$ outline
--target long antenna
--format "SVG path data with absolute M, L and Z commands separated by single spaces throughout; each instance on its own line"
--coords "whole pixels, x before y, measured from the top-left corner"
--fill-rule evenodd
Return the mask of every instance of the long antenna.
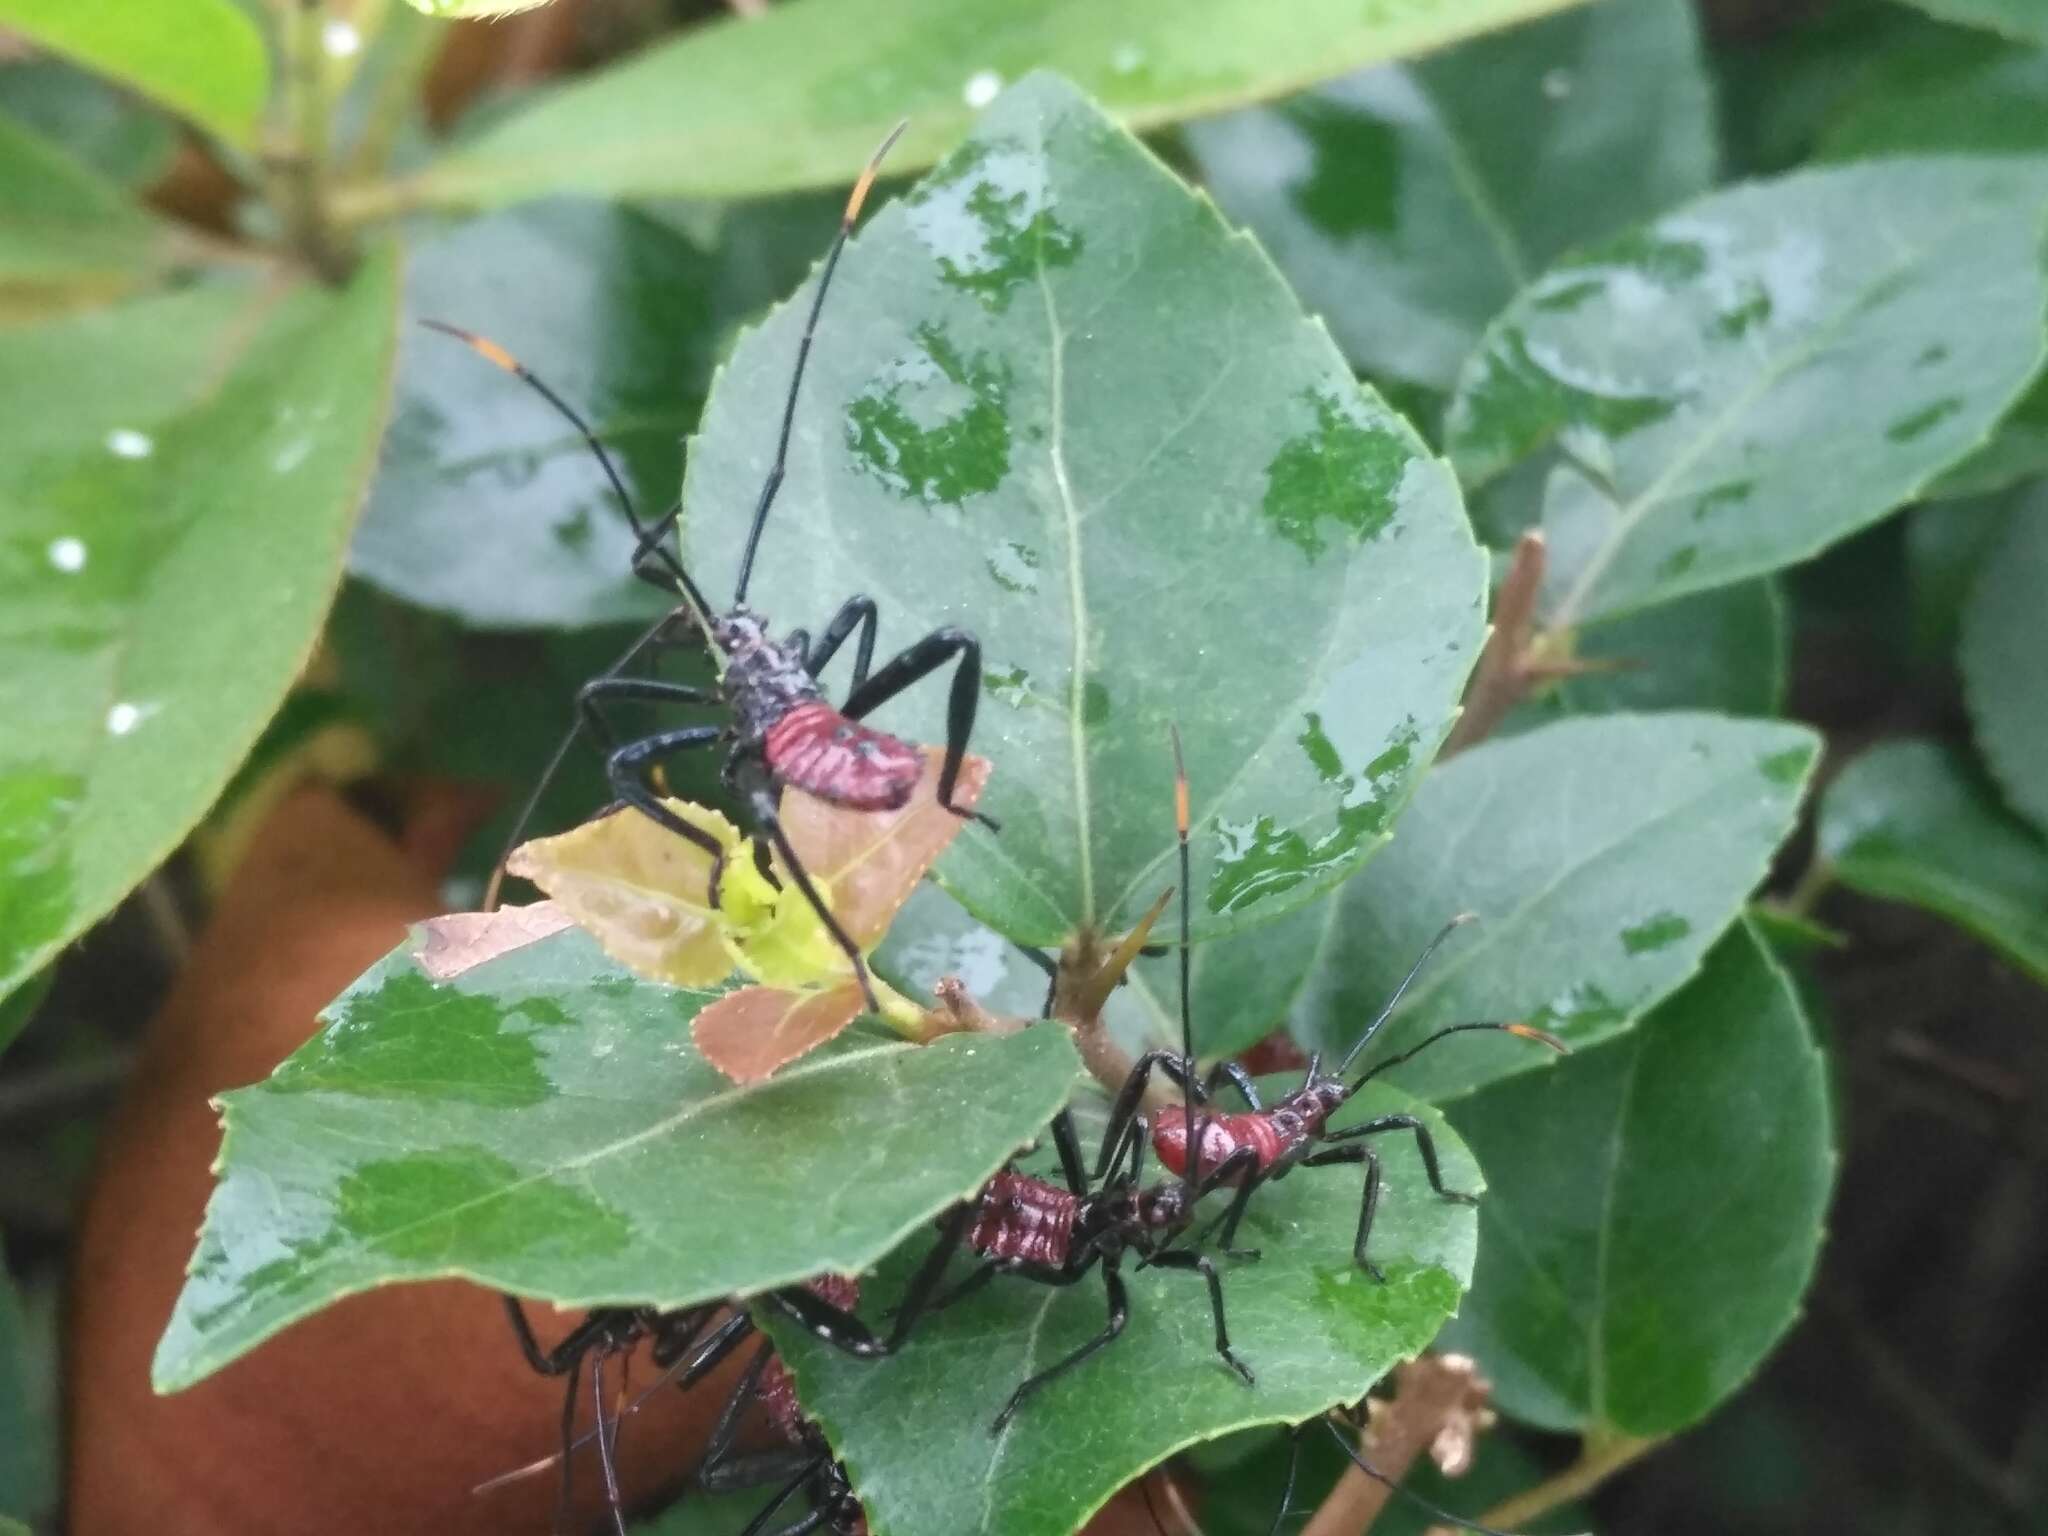
M 1192 1196 L 1199 1196 L 1201 1159 L 1206 1135 L 1207 1114 L 1196 1117 L 1194 1087 L 1196 1064 L 1192 1040 L 1191 1003 L 1191 921 L 1190 796 L 1178 723 L 1169 725 L 1174 763 L 1175 785 L 1175 809 L 1180 892 L 1179 911 L 1180 936 L 1178 970 L 1182 1041 L 1183 1095 L 1183 1122 L 1191 1128 L 1191 1148 L 1186 1161 L 1186 1186 Z
M 1495 1021 L 1462 1023 L 1444 1027 L 1432 1033 L 1410 1048 L 1376 1063 L 1361 1075 L 1354 1089 L 1382 1073 L 1405 1063 L 1429 1047 L 1448 1037 L 1467 1032 L 1500 1032 L 1536 1042 L 1561 1055 L 1570 1055 L 1570 1047 L 1556 1035 L 1519 1021 L 1493 1022 Z
M 1376 1017 L 1339 1063 L 1336 1075 L 1341 1076 L 1389 1019 L 1409 987 L 1438 948 L 1460 927 L 1477 920 L 1476 913 L 1464 912 L 1452 917 L 1427 945 Z
M 641 519 L 616 465 L 588 422 L 559 393 L 499 344 L 470 331 L 436 319 L 421 319 L 420 325 L 462 342 L 482 358 L 528 385 L 574 428 L 599 463 L 637 539 L 637 548 L 656 555 L 663 569 L 692 607 L 709 637 L 709 607 L 679 559 Z
M 784 478 L 798 396 L 823 304 L 837 265 L 884 157 L 909 124 L 907 119 L 896 124 L 873 153 L 853 186 L 837 233 L 827 255 L 800 343 L 782 418 L 775 457 L 761 491 L 743 553 L 734 598 L 735 607 L 744 604 L 759 543 L 765 527 L 767 516 Z

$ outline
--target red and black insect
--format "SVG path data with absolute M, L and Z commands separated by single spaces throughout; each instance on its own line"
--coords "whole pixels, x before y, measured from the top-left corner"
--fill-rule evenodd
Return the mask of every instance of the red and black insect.
M 907 1288 L 889 1336 L 877 1339 L 857 1316 L 802 1292 L 782 1292 L 767 1298 L 772 1305 L 849 1354 L 871 1358 L 894 1352 L 922 1312 L 952 1304 L 1001 1273 L 1052 1286 L 1070 1286 L 1099 1268 L 1107 1294 L 1108 1318 L 1101 1332 L 1015 1389 L 994 1422 L 991 1432 L 1000 1432 L 1029 1397 L 1115 1340 L 1127 1325 L 1130 1304 L 1120 1266 L 1134 1252 L 1142 1266 L 1198 1272 L 1207 1284 L 1217 1354 L 1249 1386 L 1255 1378 L 1230 1347 L 1220 1277 L 1208 1256 L 1172 1244 L 1191 1222 L 1202 1178 L 1199 1160 L 1176 1178 L 1147 1185 L 1142 1180 L 1147 1133 L 1143 1119 L 1127 1115 L 1113 1151 L 1091 1185 L 1069 1114 L 1063 1110 L 1049 1127 L 1063 1175 L 1063 1185 L 1011 1168 L 998 1173 L 973 1200 L 946 1217 L 941 1238 Z M 1187 946 L 1188 798 L 1177 733 L 1174 739 L 1182 899 L 1181 998 L 1184 1055 L 1177 1078 L 1192 1078 Z M 943 1295 L 935 1294 L 952 1256 L 963 1244 L 983 1260 L 970 1276 Z
M 1192 1165 L 1210 1170 L 1198 1181 L 1199 1194 L 1234 1186 L 1236 1195 L 1220 1219 L 1222 1249 L 1232 1257 L 1257 1258 L 1257 1250 L 1237 1250 L 1232 1244 L 1254 1189 L 1290 1174 L 1294 1167 L 1363 1162 L 1365 1174 L 1354 1253 L 1357 1264 L 1380 1281 L 1385 1275 L 1368 1257 L 1367 1244 L 1381 1191 L 1380 1157 L 1367 1139 L 1393 1131 L 1412 1131 L 1432 1190 L 1445 1200 L 1472 1204 L 1476 1197 L 1444 1187 L 1435 1144 L 1426 1125 L 1414 1115 L 1393 1112 L 1335 1131 L 1328 1122 L 1368 1081 L 1442 1040 L 1461 1033 L 1490 1030 L 1533 1040 L 1563 1054 L 1569 1048 L 1553 1035 L 1521 1022 L 1473 1022 L 1447 1026 L 1347 1081 L 1345 1073 L 1389 1019 L 1407 989 L 1435 951 L 1471 914 L 1460 914 L 1434 937 L 1372 1022 L 1331 1073 L 1323 1070 L 1319 1054 L 1310 1057 L 1300 1086 L 1268 1107 L 1250 1075 L 1234 1062 L 1220 1062 L 1203 1085 L 1193 1081 L 1188 1052 L 1154 1051 L 1139 1059 L 1113 1105 L 1098 1163 L 1108 1166 L 1132 1124 L 1151 1070 L 1158 1069 L 1180 1084 L 1188 1102 L 1204 1102 L 1227 1077 L 1249 1105 L 1247 1112 L 1197 1114 L 1194 1137 L 1189 1134 L 1190 1111 L 1184 1107 L 1162 1109 L 1151 1127 L 1151 1141 L 1162 1163 L 1178 1172 L 1190 1165 L 1190 1139 L 1196 1144 Z
M 575 1435 L 576 1401 L 584 1361 L 595 1356 L 591 1374 L 596 1439 L 610 1518 L 618 1536 L 625 1536 L 626 1526 L 616 1462 L 617 1417 L 608 1414 L 605 1396 L 606 1368 L 611 1358 L 628 1356 L 643 1339 L 652 1339 L 653 1362 L 666 1369 L 680 1363 L 719 1308 L 716 1303 L 669 1313 L 645 1307 L 609 1307 L 593 1309 L 552 1350 L 541 1347 L 516 1297 L 501 1298 L 527 1364 L 540 1375 L 566 1377 L 561 1423 L 561 1466 L 554 1528 L 558 1534 L 566 1529 L 573 1495 L 573 1451 L 578 1443 Z
M 923 773 L 923 755 L 912 745 L 861 723 L 866 715 L 942 667 L 957 661 L 949 694 L 945 751 L 938 783 L 938 803 L 995 829 L 992 819 L 954 804 L 956 783 L 973 728 L 981 686 L 981 651 L 975 636 L 954 626 L 935 630 L 870 672 L 880 613 L 870 596 L 849 597 L 816 640 L 800 628 L 779 639 L 745 602 L 761 536 L 784 477 L 799 391 L 828 288 L 882 159 L 902 128 L 898 125 L 857 179 L 826 259 L 800 340 L 773 460 L 755 506 L 730 609 L 715 612 L 668 543 L 680 514 L 680 503 L 652 525 L 642 521 L 614 464 L 586 420 L 555 391 L 498 345 L 449 324 L 427 321 L 525 382 L 571 423 L 599 462 L 637 537 L 632 572 L 681 601 L 608 669 L 578 690 L 577 722 L 522 811 L 507 850 L 515 844 L 575 738 L 586 731 L 604 747 L 608 780 L 618 801 L 713 854 L 712 895 L 715 903 L 724 850 L 712 835 L 677 816 L 661 802 L 661 765 L 679 753 L 716 746 L 726 750 L 723 778 L 850 961 L 871 1008 L 878 1006 L 860 950 L 824 902 L 781 829 L 780 790 L 791 787 L 856 812 L 895 810 L 907 804 Z M 729 712 L 724 724 L 692 724 L 622 740 L 606 718 L 609 706 L 630 702 L 675 706 L 714 706 Z M 711 687 L 625 673 L 645 655 L 698 641 L 708 641 L 721 667 L 719 681 Z M 837 708 L 823 694 L 819 674 L 856 634 L 850 692 Z M 504 864 L 501 858 L 484 903 L 494 907 Z
M 728 1492 L 768 1486 L 778 1490 L 738 1536 L 800 1536 L 818 1530 L 833 1536 L 869 1536 L 866 1516 L 843 1465 L 835 1457 L 818 1426 L 802 1412 L 791 1377 L 770 1344 L 763 1344 L 722 1408 L 693 1481 L 707 1492 Z M 758 1402 L 783 1445 L 771 1450 L 744 1453 L 735 1446 L 749 1409 Z M 850 1311 L 858 1297 L 852 1281 L 838 1281 L 835 1289 L 812 1288 L 833 1304 Z M 809 1509 L 790 1522 L 769 1529 L 780 1509 L 801 1493 Z
M 668 1312 L 646 1307 L 593 1308 L 552 1350 L 542 1350 L 518 1300 L 507 1295 L 503 1300 L 516 1337 L 529 1366 L 542 1375 L 567 1377 L 561 1428 L 562 1448 L 556 1456 L 489 1481 L 478 1492 L 561 1463 L 555 1530 L 563 1531 L 573 1494 L 573 1452 L 588 1441 L 596 1441 L 610 1519 L 618 1536 L 624 1536 L 626 1524 L 617 1467 L 616 1445 L 621 1418 L 668 1381 L 687 1391 L 759 1332 L 746 1310 L 736 1310 L 708 1334 L 704 1331 L 724 1307 L 721 1302 Z M 607 1411 L 604 1387 L 606 1366 L 611 1357 L 629 1355 L 644 1338 L 652 1341 L 652 1362 L 664 1371 L 660 1381 L 623 1413 Z M 857 1284 L 849 1279 L 828 1275 L 789 1289 L 849 1310 L 858 1302 Z M 582 1363 L 595 1354 L 592 1376 L 595 1427 L 580 1438 L 574 1432 L 576 1395 Z M 786 1409 L 795 1412 L 793 1389 L 786 1392 Z M 781 1400 L 770 1401 L 771 1416 Z

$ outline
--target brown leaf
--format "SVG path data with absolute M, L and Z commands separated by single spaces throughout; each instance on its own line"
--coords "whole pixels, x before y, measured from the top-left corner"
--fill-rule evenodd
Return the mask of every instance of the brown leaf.
M 875 813 L 837 808 L 794 789 L 785 793 L 782 810 L 784 827 L 810 874 L 830 884 L 832 905 L 846 930 L 864 950 L 878 943 L 915 886 L 967 821 L 938 805 L 935 791 L 944 753 L 937 747 L 924 747 L 925 772 L 910 801 L 900 811 Z M 971 808 L 977 803 L 992 767 L 987 758 L 965 756 L 953 796 L 958 807 Z
M 574 923 L 568 912 L 551 900 L 528 905 L 504 907 L 492 912 L 451 913 L 421 923 L 421 943 L 416 957 L 419 968 L 436 981 L 450 981 L 481 964 L 545 938 Z
M 824 992 L 794 992 L 759 986 L 744 987 L 727 994 L 699 1012 L 692 1026 L 693 1043 L 705 1058 L 740 1085 L 764 1080 L 780 1067 L 835 1037 L 862 1012 L 863 1000 L 859 987 L 850 983 Z

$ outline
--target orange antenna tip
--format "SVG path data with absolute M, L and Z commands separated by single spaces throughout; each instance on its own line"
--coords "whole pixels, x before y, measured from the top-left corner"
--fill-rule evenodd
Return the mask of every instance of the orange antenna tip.
M 505 349 L 489 339 L 448 323 L 432 319 L 422 319 L 419 323 L 427 328 L 446 335 L 462 342 L 488 361 L 509 373 L 522 376 L 525 371 L 520 363 Z
M 1502 1026 L 1504 1031 L 1522 1038 L 1528 1039 L 1548 1047 L 1559 1054 L 1570 1054 L 1570 1047 L 1558 1036 L 1522 1022 L 1510 1022 Z
M 1188 781 L 1185 769 L 1182 746 L 1177 724 L 1170 724 L 1170 735 L 1174 759 L 1176 821 L 1178 836 L 1185 841 L 1189 833 L 1190 823 L 1190 801 Z
M 848 200 L 842 221 L 844 227 L 850 229 L 856 221 L 877 175 L 882 161 L 910 124 L 906 117 L 892 128 L 871 156 L 856 181 Z

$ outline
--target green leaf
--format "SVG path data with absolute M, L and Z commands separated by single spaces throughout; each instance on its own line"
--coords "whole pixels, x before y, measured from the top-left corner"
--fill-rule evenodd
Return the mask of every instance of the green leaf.
M 377 257 L 339 294 L 302 286 L 215 284 L 9 333 L 0 355 L 0 417 L 9 424 L 9 452 L 0 464 L 0 613 L 0 720 L 0 985 L 7 991 L 102 914 L 167 855 L 215 798 L 304 665 L 338 578 L 344 542 L 374 455 L 388 377 L 395 296 L 392 262 Z
M 1990 441 L 1952 467 L 1929 488 L 1928 496 L 1945 498 L 1971 496 L 2004 489 L 2037 476 L 2048 475 L 2048 378 L 2042 378 L 2033 386 L 2001 421 Z
M 600 203 L 551 202 L 460 225 L 416 245 L 409 261 L 395 410 L 375 491 L 350 555 L 352 573 L 401 598 L 483 627 L 580 626 L 651 616 L 662 608 L 655 593 L 629 575 L 633 536 L 600 468 L 577 433 L 536 394 L 456 342 L 415 323 L 428 318 L 471 328 L 503 346 L 584 414 L 612 453 L 636 502 L 651 519 L 669 506 L 682 469 L 681 437 L 693 422 L 715 357 L 713 264 L 694 243 L 638 210 Z
M 937 878 L 979 918 L 1019 943 L 1057 944 L 1076 926 L 1125 927 L 1173 877 L 1167 724 L 1177 718 L 1186 741 L 1197 816 L 1194 929 L 1203 938 L 1280 913 L 1347 875 L 1379 842 L 1443 735 L 1479 640 L 1482 568 L 1448 471 L 1350 370 L 1256 249 L 1064 84 L 1043 75 L 1014 88 L 927 182 L 875 215 L 846 254 L 801 397 L 787 481 L 765 539 L 751 599 L 781 623 L 818 629 L 856 591 L 880 602 L 882 655 L 945 623 L 976 631 L 985 650 L 977 748 L 998 764 L 982 805 L 1005 829 L 962 836 L 939 865 Z M 701 584 L 725 594 L 769 460 L 809 293 L 801 293 L 743 339 L 715 386 L 686 476 L 687 543 Z M 946 687 L 936 676 L 877 711 L 876 722 L 918 741 L 943 740 Z
M 1480 924 L 1451 938 L 1412 987 L 1368 1059 L 1387 1057 L 1432 1028 L 1460 1021 L 1522 1019 L 1558 1033 L 1577 1049 L 1619 1033 L 1693 974 L 1710 944 L 1734 919 L 1791 827 L 1819 745 L 1811 732 L 1790 724 L 1670 713 L 1584 717 L 1485 744 L 1438 768 L 1419 792 L 1392 845 L 1327 905 L 1329 931 L 1293 1019 L 1298 1036 L 1331 1052 L 1349 1046 L 1445 920 L 1462 910 L 1479 914 Z M 1553 1059 L 1520 1040 L 1476 1035 L 1438 1045 L 1395 1077 L 1408 1089 L 1436 1103 Z
M 1960 635 L 1964 605 L 1985 559 L 2002 532 L 2008 510 L 2026 492 L 2010 492 L 1924 504 L 1910 510 L 1904 522 L 1905 554 L 1915 654 L 1921 661 L 1946 668 Z
M 0 116 L 0 198 L 9 210 L 7 220 L 0 224 L 0 314 L 111 298 L 137 288 L 191 250 L 171 227 L 150 215 L 123 190 L 57 145 Z
M 2048 612 L 2041 599 L 2048 586 L 2048 484 L 2037 484 L 2011 508 L 1975 579 L 1963 614 L 1958 659 L 1977 746 L 2009 803 L 2039 830 L 2048 830 L 2048 664 Z
M 2001 808 L 1970 762 L 1958 751 L 1934 742 L 1909 740 L 1886 743 L 1859 755 L 1828 787 L 1818 808 L 1817 851 L 1840 882 L 1869 896 L 1919 905 L 1969 931 L 2040 981 L 2048 985 L 2048 845 Z
M 1359 1396 L 1393 1365 L 1425 1348 L 1457 1304 L 1473 1260 L 1474 1212 L 1431 1194 L 1408 1135 L 1378 1141 L 1387 1176 L 1372 1243 L 1388 1284 L 1375 1284 L 1352 1260 L 1361 1185 L 1357 1168 L 1309 1169 L 1257 1193 L 1242 1230 L 1244 1242 L 1264 1250 L 1258 1263 L 1219 1260 L 1231 1342 L 1258 1382 L 1248 1389 L 1215 1357 L 1212 1315 L 1199 1276 L 1124 1265 L 1131 1308 L 1128 1328 L 1102 1355 L 1041 1391 L 997 1438 L 988 1427 L 1014 1386 L 1102 1330 L 1105 1303 L 1099 1279 L 1057 1289 L 1002 1275 L 969 1300 L 928 1316 L 902 1354 L 874 1362 L 852 1360 L 777 1317 L 765 1321 L 796 1376 L 802 1400 L 848 1466 L 876 1536 L 974 1535 L 1067 1536 L 1127 1480 L 1183 1447 L 1252 1425 L 1295 1422 Z M 1337 1117 L 1337 1124 L 1398 1108 L 1421 1113 L 1437 1137 L 1447 1186 L 1468 1192 L 1480 1188 L 1475 1165 L 1434 1113 L 1376 1084 Z M 922 1236 L 899 1254 L 862 1302 L 871 1317 L 932 1240 Z
M 2038 155 L 2048 149 L 2048 52 L 2013 45 L 1982 34 L 1923 26 L 1911 31 L 1863 72 L 1831 121 L 1817 149 L 1822 158 L 1842 161 L 1908 154 L 1954 153 Z
M 258 117 L 268 90 L 269 63 L 263 38 L 247 12 L 232 0 L 152 0 L 140 6 L 123 0 L 0 0 L 0 28 L 15 30 L 37 44 L 111 78 L 170 109 L 238 147 L 253 148 Z
M 1447 390 L 1490 319 L 1538 272 L 1567 249 L 1626 227 L 1707 189 L 1714 179 L 1714 120 L 1692 9 L 1686 0 L 1615 0 L 1468 42 L 1455 50 L 1361 74 L 1277 104 L 1190 126 L 1187 138 L 1203 180 L 1228 215 L 1250 226 L 1360 371 Z
M 1366 10 L 1344 0 L 1300 0 L 1277 27 L 1264 0 L 1208 0 L 1196 20 L 1175 0 L 1130 0 L 1110 8 L 1080 0 L 1019 0 L 1001 7 L 964 9 L 941 0 L 792 0 L 759 17 L 712 23 L 545 96 L 395 187 L 365 189 L 364 204 L 495 205 L 561 191 L 743 196 L 850 181 L 892 124 L 908 117 L 911 127 L 890 161 L 899 172 L 932 163 L 1004 84 L 1041 68 L 1066 74 L 1125 125 L 1137 131 L 1236 107 L 1572 4 L 1573 0 L 1386 0 Z
M 1944 21 L 1985 29 L 2018 41 L 2048 48 L 2048 17 L 2037 0 L 1906 0 L 1911 4 Z
M 165 1392 L 197 1382 L 292 1322 L 345 1296 L 387 1283 L 453 1275 L 566 1305 L 641 1302 L 673 1307 L 869 1266 L 940 1209 L 974 1189 L 1062 1105 L 1080 1066 L 1065 1029 L 1049 1024 L 1009 1037 L 953 1036 L 924 1049 L 858 1031 L 753 1089 L 737 1089 L 689 1046 L 689 1023 L 712 994 L 642 984 L 604 958 L 587 936 L 570 929 L 436 985 L 415 966 L 410 942 L 367 973 L 324 1014 L 328 1027 L 260 1084 L 226 1095 L 221 1172 L 186 1286 L 157 1354 L 153 1380 Z M 943 1115 L 905 1115 L 904 1105 L 945 1106 Z
M 2042 213 L 2048 205 L 2048 161 L 1948 158 L 1859 164 L 1730 188 L 1554 268 L 1512 304 L 1466 370 L 1447 418 L 1450 449 L 1469 488 L 1554 456 L 1540 511 L 1552 550 L 1544 612 L 1554 628 L 1625 613 L 1792 564 L 1893 510 L 1978 444 L 2034 378 L 2043 358 Z
M 1493 1173 L 1493 1190 L 1481 1211 L 1482 1255 L 1471 1296 L 1445 1342 L 1476 1356 L 1504 1412 L 1552 1428 L 1663 1436 L 1696 1422 L 1746 1380 L 1793 1321 L 1817 1257 L 1835 1162 L 1823 1062 L 1789 980 L 1745 921 L 1710 952 L 1697 978 L 1654 1012 L 1634 1034 L 1540 1074 L 1494 1086 L 1455 1108 L 1453 1119 Z
M 1572 658 L 1593 668 L 1543 688 L 1509 716 L 1501 731 L 1510 734 L 1561 716 L 1669 709 L 1701 709 L 1732 714 L 1768 716 L 1782 708 L 1787 656 L 1787 637 L 1783 600 L 1774 582 L 1764 578 L 1691 595 L 1661 606 L 1576 632 Z
M 45 55 L 0 62 L 0 102 L 9 118 L 46 140 L 57 142 L 71 155 L 119 185 L 139 190 L 154 183 L 165 173 L 180 144 L 183 128 L 124 90 L 58 58 Z

